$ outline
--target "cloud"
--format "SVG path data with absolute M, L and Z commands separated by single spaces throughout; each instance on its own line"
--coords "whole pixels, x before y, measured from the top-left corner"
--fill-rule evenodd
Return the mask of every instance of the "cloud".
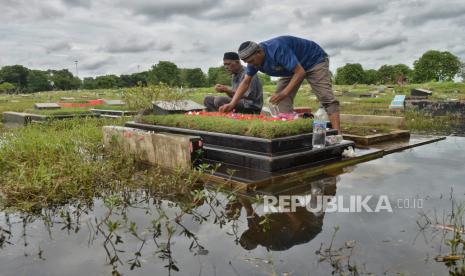
M 72 47 L 70 43 L 66 41 L 62 41 L 57 43 L 56 43 L 46 46 L 46 52 L 49 53 L 55 52 L 68 51 L 72 49 Z
M 334 50 L 351 48 L 355 45 L 359 43 L 360 43 L 360 36 L 357 34 L 349 34 L 340 33 L 332 35 L 331 36 L 320 40 L 319 44 L 325 49 Z
M 78 7 L 82 7 L 89 8 L 91 5 L 91 1 L 89 0 L 60 0 L 67 6 Z
M 359 41 L 351 46 L 352 49 L 364 51 L 372 51 L 382 49 L 391 46 L 397 45 L 408 40 L 407 37 L 401 36 L 397 36 L 399 37 L 387 37 L 371 38 L 361 41 Z
M 139 65 L 143 68 L 149 68 L 160 60 L 169 60 L 184 68 L 200 67 L 206 72 L 210 66 L 220 66 L 222 54 L 226 51 L 236 50 L 240 43 L 247 40 L 261 41 L 277 36 L 286 34 L 316 40 L 331 56 L 331 71 L 347 62 L 360 63 L 366 68 L 378 68 L 384 64 L 404 63 L 410 66 L 414 60 L 430 49 L 439 49 L 464 57 L 464 49 L 461 45 L 465 39 L 465 1 L 451 0 L 445 4 L 434 0 L 395 0 L 383 1 L 347 0 L 329 1 L 309 0 L 305 1 L 293 0 L 282 1 L 276 0 L 238 0 L 234 1 L 218 0 L 137 0 L 133 1 L 119 0 L 0 0 L 2 15 L 0 19 L 0 48 L 2 52 L 2 64 L 22 64 L 35 69 L 62 68 L 74 68 L 74 60 L 79 60 L 79 77 L 100 74 L 134 73 Z
M 259 7 L 259 3 L 254 1 L 246 0 L 238 0 L 234 1 L 222 1 L 220 5 L 212 6 L 211 9 L 207 9 L 199 15 L 206 19 L 223 20 L 238 19 L 250 16 L 255 9 L 256 11 Z
M 157 50 L 163 52 L 169 51 L 173 48 L 173 44 L 170 42 L 157 42 L 153 40 L 148 40 L 142 41 L 139 39 L 133 37 L 123 40 L 115 40 L 113 39 L 107 42 L 105 46 L 101 47 L 100 50 L 105 51 L 109 53 L 133 53 L 148 52 L 153 50 Z
M 212 0 L 201 0 L 197 1 L 185 0 L 159 0 L 155 1 L 141 0 L 134 0 L 129 2 L 127 1 L 120 1 L 121 5 L 131 10 L 134 14 L 141 15 L 145 16 L 153 20 L 158 21 L 177 15 L 197 16 L 219 5 L 220 1 Z
M 97 56 L 95 57 L 87 57 L 83 59 L 84 60 L 78 62 L 78 68 L 81 70 L 89 70 L 93 71 L 114 63 L 115 61 L 113 57 Z
M 323 16 L 330 16 L 333 20 L 338 21 L 344 20 L 372 13 L 378 13 L 382 11 L 384 6 L 382 1 L 343 1 L 336 4 L 332 2 L 327 2 L 327 4 L 316 10 L 316 14 Z
M 331 53 L 338 53 L 342 50 L 370 51 L 373 51 L 400 44 L 409 40 L 406 37 L 402 35 L 395 36 L 387 34 L 381 36 L 379 35 L 369 35 L 362 39 L 358 33 L 340 33 L 332 34 L 330 33 L 326 38 L 322 38 L 318 43 L 326 50 L 327 50 Z
M 6 1 L 0 1 L 0 5 L 2 6 L 2 18 L 0 19 L 0 23 L 2 19 L 10 20 L 12 19 L 15 21 L 47 20 L 62 17 L 64 16 L 66 11 L 63 8 L 60 3 L 53 1 L 48 2 L 42 1 L 34 1 L 20 0 L 14 1 L 8 0 Z
M 194 41 L 192 45 L 194 46 L 192 48 L 193 52 L 197 52 L 206 53 L 208 52 L 209 48 L 208 44 L 200 41 Z
M 382 1 L 379 0 L 365 1 L 358 0 L 354 1 L 348 1 L 344 0 L 337 3 L 329 1 L 323 2 L 316 5 L 310 4 L 307 9 L 300 7 L 294 9 L 294 13 L 297 18 L 311 24 L 315 24 L 321 21 L 325 18 L 328 18 L 332 21 L 338 22 L 347 20 L 365 15 L 382 13 L 386 4 Z
M 465 13 L 465 2 L 461 1 L 450 1 L 446 2 L 433 2 L 429 3 L 423 2 L 421 8 L 411 9 L 411 11 L 404 19 L 404 23 L 410 26 L 412 26 L 424 24 L 430 21 L 441 20 L 446 20 L 456 18 L 463 17 Z

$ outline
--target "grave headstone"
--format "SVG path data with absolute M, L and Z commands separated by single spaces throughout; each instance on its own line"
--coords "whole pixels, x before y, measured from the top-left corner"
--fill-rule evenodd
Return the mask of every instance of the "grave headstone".
M 374 96 L 374 94 L 372 93 L 361 93 L 363 94 L 359 94 L 359 98 L 373 98 Z
M 56 103 L 35 103 L 34 105 L 35 109 L 59 109 L 62 107 Z
M 403 111 L 405 108 L 405 95 L 396 95 L 392 101 L 389 107 L 390 110 L 398 110 Z
M 121 100 L 104 100 L 104 102 L 106 105 L 115 106 L 120 106 L 125 105 L 125 102 Z
M 379 93 L 384 93 L 386 89 L 386 87 L 384 86 L 379 86 L 377 89 Z
M 178 100 L 176 101 L 157 101 L 153 103 L 154 114 L 157 115 L 162 115 L 178 113 L 184 113 L 190 111 L 200 111 L 202 110 L 206 107 L 191 100 Z
M 418 88 L 413 88 L 415 89 L 411 89 L 411 96 L 430 96 L 432 95 L 432 91 L 426 89 Z

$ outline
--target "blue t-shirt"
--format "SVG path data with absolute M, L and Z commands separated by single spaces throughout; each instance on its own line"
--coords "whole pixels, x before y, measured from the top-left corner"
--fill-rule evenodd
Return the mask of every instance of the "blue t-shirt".
M 258 68 L 248 63 L 246 73 L 250 76 L 254 76 L 258 70 L 271 76 L 282 77 L 294 75 L 294 70 L 299 62 L 306 72 L 315 65 L 321 62 L 327 55 L 323 49 L 316 43 L 312 41 L 292 36 L 280 36 L 260 43 L 259 44 L 265 52 L 265 56 L 263 64 Z

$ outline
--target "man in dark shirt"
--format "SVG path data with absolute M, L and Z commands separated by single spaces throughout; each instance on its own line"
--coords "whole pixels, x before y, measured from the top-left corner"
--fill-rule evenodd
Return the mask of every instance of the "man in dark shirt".
M 234 52 L 228 52 L 224 54 L 223 63 L 226 70 L 232 74 L 232 87 L 230 88 L 221 84 L 216 84 L 215 89 L 218 92 L 226 94 L 228 96 L 209 96 L 205 97 L 204 101 L 207 111 L 217 111 L 222 105 L 230 103 L 240 83 L 243 79 L 245 75 L 245 68 L 241 65 L 238 54 Z M 242 94 L 235 106 L 235 111 L 242 113 L 260 113 L 263 103 L 263 90 L 260 82 L 258 76 L 253 76 L 250 85 L 243 95 Z
M 228 112 L 236 106 L 243 93 L 247 90 L 250 85 L 252 77 L 259 71 L 263 72 L 271 76 L 281 77 L 278 83 L 276 93 L 271 97 L 270 102 L 278 106 L 279 112 L 288 113 L 293 112 L 293 102 L 296 94 L 303 80 L 307 79 L 318 99 L 320 103 L 325 109 L 334 128 L 340 131 L 339 102 L 334 96 L 332 89 L 331 76 L 329 69 L 329 60 L 327 55 L 323 49 L 316 43 L 312 41 L 292 36 L 281 36 L 259 43 L 249 41 L 242 43 L 239 48 L 239 55 L 242 60 L 247 63 L 246 75 L 239 86 L 231 102 L 220 107 L 220 112 Z

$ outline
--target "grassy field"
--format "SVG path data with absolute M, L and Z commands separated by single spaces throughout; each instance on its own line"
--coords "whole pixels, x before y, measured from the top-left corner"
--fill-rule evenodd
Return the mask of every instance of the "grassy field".
M 409 95 L 412 88 L 425 88 L 433 91 L 432 100 L 465 100 L 465 83 L 447 83 L 434 83 L 412 84 L 402 87 L 385 88 L 385 93 L 378 93 L 378 87 L 373 85 L 356 85 L 334 86 L 337 97 L 341 104 L 341 113 L 352 114 L 387 115 L 402 116 L 406 117 L 406 126 L 413 132 L 450 134 L 456 126 L 463 124 L 463 120 L 453 116 L 433 117 L 417 111 L 409 109 L 402 113 L 391 112 L 388 107 L 393 98 L 397 94 Z M 122 99 L 127 91 L 131 91 L 132 94 L 137 95 L 139 91 L 132 89 L 98 90 L 60 91 L 41 92 L 25 95 L 0 95 L 0 114 L 5 111 L 23 111 L 33 109 L 34 103 L 43 102 L 59 102 L 61 97 L 73 97 L 77 99 L 96 99 L 100 98 L 111 99 Z M 307 83 L 300 88 L 295 100 L 295 107 L 309 107 L 316 111 L 319 104 Z M 215 92 L 212 88 L 186 89 L 182 95 L 179 91 L 174 92 L 176 100 L 180 97 L 191 99 L 201 104 L 206 95 L 224 95 Z M 264 99 L 268 98 L 275 90 L 275 85 L 265 85 L 264 90 Z M 359 98 L 359 94 L 377 92 L 377 98 Z M 128 108 L 128 106 L 119 107 L 115 106 L 110 108 L 119 110 Z M 150 93 L 150 89 L 145 89 L 143 93 Z M 96 108 L 106 108 L 106 106 L 100 106 Z M 66 108 L 61 110 L 65 112 Z

